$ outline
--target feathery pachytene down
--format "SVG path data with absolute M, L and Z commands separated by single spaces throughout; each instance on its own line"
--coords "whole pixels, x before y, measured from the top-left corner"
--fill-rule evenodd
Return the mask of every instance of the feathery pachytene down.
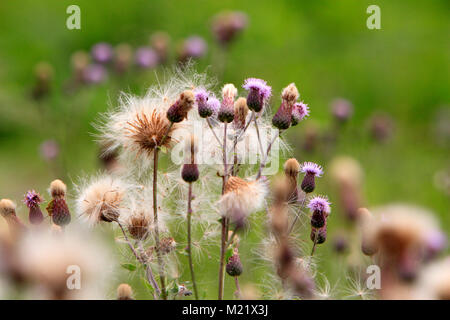
M 243 213 L 246 217 L 253 212 L 260 210 L 264 205 L 266 196 L 268 192 L 268 187 L 267 182 L 263 179 L 248 181 L 238 177 L 232 176 L 228 180 L 225 186 L 224 193 L 219 202 L 220 209 L 223 216 L 231 216 L 238 212 Z
M 119 217 L 121 209 L 124 207 L 123 203 L 125 199 L 127 191 L 133 188 L 131 184 L 126 182 L 121 179 L 107 175 L 102 175 L 97 177 L 94 177 L 84 185 L 79 187 L 79 195 L 76 202 L 77 210 L 78 215 L 87 220 L 89 224 L 94 225 L 100 222 L 108 222 L 117 221 Z

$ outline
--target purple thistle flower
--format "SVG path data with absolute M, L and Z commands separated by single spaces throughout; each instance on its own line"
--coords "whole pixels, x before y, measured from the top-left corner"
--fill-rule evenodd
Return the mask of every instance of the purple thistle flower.
M 55 159 L 59 154 L 60 148 L 59 149 L 59 144 L 54 140 L 45 140 L 40 146 L 40 153 L 42 158 L 47 161 L 51 161 Z
M 301 189 L 306 193 L 310 193 L 314 191 L 315 187 L 315 176 L 319 177 L 322 175 L 323 171 L 321 166 L 316 164 L 312 162 L 305 162 L 301 167 L 300 171 L 305 174 L 305 176 L 303 180 L 301 185 Z
M 141 47 L 136 50 L 135 57 L 135 61 L 137 65 L 138 66 L 144 69 L 152 68 L 156 67 L 159 62 L 159 57 L 155 50 L 149 47 Z
M 331 211 L 330 207 L 331 203 L 329 202 L 327 197 L 321 196 L 315 196 L 310 200 L 308 204 L 308 208 L 313 212 L 317 211 L 323 213 L 324 213 L 328 216 L 329 215 Z
M 307 174 L 311 174 L 315 176 L 319 177 L 323 174 L 323 170 L 321 166 L 315 163 L 311 162 L 305 162 L 301 167 L 300 171 L 303 173 Z
M 260 112 L 262 110 L 264 103 L 271 95 L 271 87 L 267 85 L 266 81 L 261 79 L 253 78 L 249 78 L 245 80 L 243 88 L 249 91 L 247 99 L 247 104 L 250 110 L 252 110 L 256 112 Z
M 202 37 L 198 36 L 191 36 L 185 40 L 184 47 L 184 51 L 185 53 L 188 57 L 197 58 L 204 56 L 207 50 L 207 45 L 205 41 Z
M 40 196 L 41 195 L 34 190 L 29 190 L 25 195 L 25 197 L 23 201 L 26 205 L 29 208 L 33 208 L 31 207 L 38 206 L 41 202 L 42 204 L 43 198 Z
M 102 64 L 107 63 L 112 59 L 113 55 L 113 50 L 110 44 L 102 42 L 97 44 L 92 47 L 91 54 L 94 61 Z
M 98 84 L 102 82 L 106 79 L 106 70 L 102 65 L 98 64 L 92 64 L 88 66 L 87 67 L 83 73 L 83 79 L 85 83 L 90 84 Z
M 214 110 L 213 110 L 208 102 L 209 96 L 208 92 L 203 88 L 197 88 L 194 92 L 195 100 L 197 104 L 199 116 L 203 118 L 207 118 L 211 116 L 214 112 Z
M 29 220 L 31 224 L 35 224 L 36 225 L 41 223 L 44 219 L 42 212 L 39 206 L 43 199 L 35 190 L 31 190 L 26 193 L 25 197 L 24 202 L 29 209 Z
M 213 114 L 217 114 L 220 107 L 220 102 L 215 96 L 211 96 L 210 98 L 209 96 L 208 103 L 209 107 L 213 110 Z
M 352 115 L 353 113 L 353 106 L 351 102 L 345 99 L 340 98 L 336 98 L 338 99 L 333 100 L 331 104 L 332 113 L 333 115 L 338 121 L 343 122 L 347 121 Z
M 295 126 L 296 125 L 306 117 L 308 116 L 310 112 L 307 104 L 306 104 L 302 102 L 298 103 L 295 103 L 292 110 L 291 118 L 291 122 L 292 126 Z

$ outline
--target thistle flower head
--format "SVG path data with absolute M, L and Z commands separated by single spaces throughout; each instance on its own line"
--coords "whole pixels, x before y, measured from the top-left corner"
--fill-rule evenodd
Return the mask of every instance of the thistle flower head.
M 149 47 L 141 47 L 136 50 L 135 57 L 135 62 L 138 67 L 145 69 L 154 68 L 158 65 L 159 61 L 159 57 L 155 50 Z
M 253 78 L 249 78 L 245 80 L 243 88 L 249 91 L 247 99 L 247 103 L 250 109 L 256 112 L 260 112 L 262 110 L 265 101 L 270 98 L 271 94 L 271 87 L 267 85 L 266 81 L 261 79 Z
M 35 207 L 40 205 L 40 204 L 44 199 L 40 196 L 39 192 L 38 194 L 35 190 L 29 190 L 25 195 L 25 197 L 23 201 L 29 209 L 30 208 Z
M 262 208 L 268 191 L 267 183 L 262 179 L 251 181 L 247 181 L 234 175 L 227 180 L 225 187 L 224 193 L 219 202 L 220 209 L 223 216 L 231 216 L 235 212 L 240 212 L 247 216 L 251 213 Z
M 181 61 L 186 61 L 190 58 L 197 59 L 202 57 L 206 54 L 208 47 L 206 41 L 202 37 L 198 36 L 190 36 L 184 41 L 182 45 L 179 49 L 179 55 L 178 59 Z
M 223 97 L 222 102 L 220 108 L 218 112 L 218 119 L 222 122 L 229 123 L 233 121 L 235 115 L 234 114 L 234 100 L 237 94 L 237 90 L 235 86 L 232 84 L 225 84 L 222 90 L 222 95 Z
M 119 285 L 117 289 L 117 300 L 134 300 L 133 297 L 133 292 L 131 286 L 125 283 L 123 283 Z
M 14 202 L 8 199 L 2 199 L 0 202 L 0 214 L 5 218 L 9 216 L 16 215 L 16 206 Z
M 286 130 L 291 126 L 292 120 L 292 110 L 294 106 L 295 101 L 298 99 L 299 95 L 298 91 L 294 83 L 292 83 L 283 89 L 282 96 L 282 102 L 279 108 L 276 113 L 272 119 L 272 124 L 276 127 L 281 130 Z
M 313 212 L 316 211 L 324 213 L 327 215 L 329 215 L 331 211 L 330 207 L 331 203 L 329 202 L 327 197 L 321 196 L 315 196 L 310 200 L 308 204 L 308 208 Z
M 296 159 L 295 158 L 291 158 L 287 160 L 284 165 L 284 170 L 286 175 L 292 177 L 297 177 L 298 174 L 300 170 L 300 165 Z
M 92 57 L 95 62 L 100 63 L 106 63 L 110 61 L 112 59 L 113 55 L 113 50 L 110 44 L 103 42 L 102 42 L 93 46 L 91 52 Z
M 58 198 L 65 197 L 65 196 L 67 189 L 66 185 L 61 180 L 57 179 L 51 182 L 49 190 L 50 193 L 53 198 Z
M 246 27 L 248 18 L 246 14 L 242 12 L 226 12 L 228 11 L 217 14 L 214 18 L 212 24 L 212 30 L 217 40 L 221 45 L 225 46 L 231 43 L 238 33 Z
M 343 122 L 347 121 L 352 115 L 353 113 L 353 106 L 351 102 L 345 99 L 340 98 L 336 98 L 338 99 L 333 100 L 331 104 L 332 113 L 333 115 L 338 121 Z
M 283 100 L 293 105 L 299 97 L 299 93 L 295 83 L 292 83 L 287 86 L 287 87 L 283 89 L 282 94 L 282 100 Z
M 203 88 L 197 88 L 194 92 L 195 100 L 197 104 L 199 116 L 203 118 L 207 118 L 211 116 L 215 111 L 215 110 L 209 101 L 209 93 Z
M 89 224 L 94 225 L 102 221 L 107 222 L 117 221 L 120 213 L 127 190 L 131 187 L 120 179 L 107 175 L 102 175 L 104 176 L 95 177 L 91 179 L 86 186 L 80 188 L 78 197 L 76 203 L 77 211 L 79 215 L 87 220 Z
M 246 99 L 242 97 L 241 97 L 236 100 L 236 101 L 234 105 L 234 117 L 233 124 L 235 128 L 236 129 L 240 130 L 244 128 L 245 126 L 247 115 L 249 110 Z
M 321 166 L 315 163 L 311 162 L 304 162 L 301 167 L 301 172 L 306 174 L 310 174 L 314 176 L 320 177 L 323 174 L 323 170 Z
M 292 117 L 291 122 L 292 120 L 292 126 L 294 126 L 296 125 L 306 117 L 308 116 L 310 111 L 309 110 L 308 105 L 302 102 L 298 102 L 300 103 L 295 103 L 292 109 Z
M 194 93 L 190 90 L 184 90 L 180 95 L 178 100 L 168 109 L 167 113 L 167 117 L 171 122 L 176 123 L 180 122 L 187 119 L 187 115 L 193 106 L 195 100 Z

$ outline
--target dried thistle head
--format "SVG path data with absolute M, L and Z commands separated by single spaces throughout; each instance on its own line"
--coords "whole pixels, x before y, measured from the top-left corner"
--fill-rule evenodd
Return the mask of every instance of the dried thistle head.
M 133 291 L 130 285 L 126 284 L 127 283 L 123 283 L 119 285 L 117 289 L 117 300 L 134 300 L 133 295 Z
M 57 179 L 51 182 L 49 190 L 50 193 L 53 198 L 64 198 L 66 193 L 67 189 L 66 185 L 61 180 Z
M 151 229 L 152 220 L 149 214 L 146 213 L 145 210 L 139 210 L 135 212 L 127 218 L 126 223 L 127 229 L 133 239 L 142 241 L 147 238 Z
M 272 229 L 275 235 L 279 237 L 283 237 L 287 235 L 289 221 L 288 218 L 288 207 L 286 203 L 285 203 L 273 206 L 270 210 L 271 222 Z
M 170 122 L 174 123 L 178 123 L 186 119 L 188 113 L 192 108 L 194 104 L 195 100 L 194 93 L 190 90 L 184 90 L 180 95 L 178 100 L 176 100 L 174 104 L 168 109 L 167 113 L 167 117 Z
M 298 90 L 293 82 L 283 90 L 282 95 L 282 102 L 279 108 L 276 113 L 272 119 L 272 124 L 277 128 L 281 130 L 286 130 L 291 126 L 292 120 L 292 112 L 295 103 L 299 96 Z
M 294 104 L 299 97 L 299 93 L 295 83 L 292 83 L 287 86 L 287 87 L 283 89 L 282 94 L 282 99 L 286 101 L 291 104 Z
M 5 218 L 16 215 L 16 206 L 14 202 L 8 199 L 2 199 L 0 202 L 0 214 Z
M 103 175 L 101 176 L 92 178 L 85 186 L 80 188 L 76 204 L 78 214 L 86 219 L 92 226 L 100 222 L 112 222 L 118 220 L 127 189 L 132 187 L 120 179 L 107 175 Z
M 234 118 L 233 123 L 234 127 L 236 130 L 240 130 L 244 128 L 245 126 L 247 115 L 249 111 L 249 109 L 247 105 L 246 99 L 242 97 L 239 97 L 234 104 Z
M 237 94 L 237 90 L 235 86 L 232 84 L 225 84 L 222 90 L 222 95 L 223 97 L 222 102 L 220 108 L 218 112 L 218 117 L 219 121 L 226 123 L 228 123 L 232 122 L 235 116 L 234 111 L 234 100 Z
M 234 212 L 240 212 L 246 216 L 253 212 L 262 208 L 268 191 L 266 181 L 262 179 L 251 181 L 247 181 L 241 178 L 234 176 L 230 176 L 225 185 L 224 192 L 219 202 L 220 209 L 223 216 L 230 216 Z
M 166 254 L 168 254 L 175 250 L 177 244 L 174 238 L 172 237 L 165 237 L 161 239 L 160 244 L 160 249 L 161 253 Z

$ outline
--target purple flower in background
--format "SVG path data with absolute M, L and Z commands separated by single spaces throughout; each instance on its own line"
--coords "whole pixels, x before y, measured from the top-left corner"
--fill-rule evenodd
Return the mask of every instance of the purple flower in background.
M 45 140 L 40 146 L 40 153 L 42 158 L 47 161 L 50 161 L 56 158 L 59 154 L 60 149 L 58 143 L 54 140 Z
M 339 98 L 336 99 L 331 102 L 331 110 L 333 115 L 338 121 L 343 122 L 347 121 L 353 114 L 353 106 L 351 102 L 345 99 Z
M 309 110 L 308 105 L 303 103 L 304 102 L 298 102 L 300 103 L 295 103 L 292 110 L 292 114 L 291 125 L 294 126 L 296 125 L 306 117 L 309 115 Z
M 97 84 L 101 83 L 106 80 L 107 72 L 104 66 L 99 64 L 89 64 L 83 73 L 83 81 L 88 84 Z
M 186 61 L 191 58 L 197 59 L 200 58 L 206 54 L 207 49 L 207 45 L 205 41 L 202 37 L 198 36 L 191 36 L 184 41 L 180 49 L 179 54 L 179 58 L 178 56 L 179 61 Z
M 97 44 L 92 47 L 91 52 L 92 57 L 95 62 L 100 63 L 102 64 L 107 63 L 112 59 L 113 55 L 113 50 L 110 44 L 102 42 Z
M 271 87 L 267 85 L 267 82 L 261 79 L 253 78 L 247 78 L 244 83 L 243 88 L 249 91 L 247 99 L 247 104 L 250 110 L 252 110 L 256 112 L 260 112 L 264 106 L 264 102 L 271 96 Z
M 141 47 L 136 50 L 135 59 L 136 64 L 140 67 L 145 69 L 149 68 L 153 68 L 157 66 L 159 62 L 159 57 L 155 50 L 149 47 Z
M 232 42 L 232 41 L 237 35 L 240 32 L 247 26 L 248 22 L 248 18 L 246 14 L 242 12 L 229 12 L 225 11 L 218 14 L 214 17 L 212 24 L 212 29 L 213 33 L 217 40 L 220 44 L 225 46 Z
M 191 57 L 195 58 L 199 58 L 206 54 L 207 49 L 207 45 L 205 41 L 202 37 L 198 36 L 191 36 L 185 40 L 184 48 L 186 53 Z

